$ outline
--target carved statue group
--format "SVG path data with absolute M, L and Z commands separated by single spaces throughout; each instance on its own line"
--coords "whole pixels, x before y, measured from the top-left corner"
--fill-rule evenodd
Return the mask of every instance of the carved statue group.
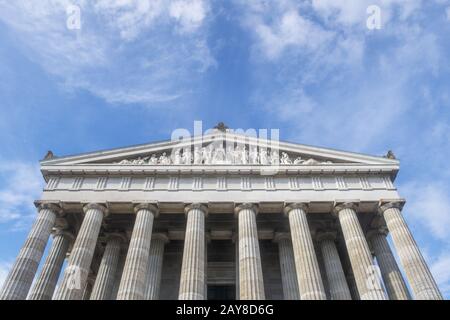
M 146 157 L 139 157 L 131 160 L 127 159 L 122 160 L 117 164 L 132 165 L 179 165 L 222 164 L 231 164 L 254 165 L 258 164 L 263 165 L 306 165 L 329 164 L 329 161 L 323 162 L 310 158 L 305 160 L 299 156 L 294 159 L 289 156 L 286 152 L 281 152 L 281 158 L 278 149 L 273 149 L 269 150 L 262 148 L 258 149 L 255 145 L 248 148 L 244 145 L 238 145 L 236 148 L 226 149 L 221 145 L 214 145 L 213 143 L 205 147 L 195 146 L 193 152 L 190 148 L 176 149 L 169 155 L 165 152 L 159 155 L 154 154 Z

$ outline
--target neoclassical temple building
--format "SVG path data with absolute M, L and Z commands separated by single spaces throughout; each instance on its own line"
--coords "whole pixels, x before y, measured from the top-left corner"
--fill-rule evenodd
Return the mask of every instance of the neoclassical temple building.
M 402 214 L 404 202 L 394 184 L 400 164 L 390 152 L 385 158 L 252 137 L 234 133 L 222 125 L 209 133 L 189 139 L 161 142 L 57 158 L 50 152 L 41 163 L 41 170 L 46 183 L 41 199 L 36 201 L 37 218 L 0 292 L 0 299 L 95 299 L 184 299 L 188 300 L 223 299 L 361 300 L 366 299 L 443 299 L 440 292 Z M 394 257 L 394 250 L 398 254 L 399 265 Z

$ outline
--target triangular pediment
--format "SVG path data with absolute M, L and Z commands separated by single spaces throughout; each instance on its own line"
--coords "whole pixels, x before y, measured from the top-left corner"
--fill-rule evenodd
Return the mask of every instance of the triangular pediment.
M 51 158 L 41 161 L 41 166 L 71 166 L 86 165 L 93 166 L 97 165 L 126 166 L 184 166 L 188 165 L 199 166 L 229 165 L 250 166 L 273 165 L 273 164 L 289 166 L 337 166 L 345 164 L 360 165 L 390 165 L 394 168 L 398 166 L 398 160 L 386 157 L 379 157 L 310 146 L 300 144 L 257 138 L 229 132 L 217 131 L 206 135 L 174 141 L 167 141 L 82 154 L 72 156 Z

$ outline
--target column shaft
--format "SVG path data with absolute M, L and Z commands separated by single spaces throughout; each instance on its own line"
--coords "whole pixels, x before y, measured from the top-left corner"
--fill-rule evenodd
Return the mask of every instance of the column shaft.
M 207 213 L 207 208 L 199 204 L 195 204 L 186 207 L 187 221 L 185 237 L 181 275 L 180 281 L 179 300 L 204 300 L 206 296 L 205 287 L 205 216 Z
M 275 240 L 278 244 L 279 257 L 282 280 L 283 292 L 285 300 L 300 300 L 300 296 L 298 287 L 298 283 L 295 265 L 295 261 L 293 251 L 292 242 L 289 234 L 275 234 Z
M 111 296 L 111 300 L 116 300 L 117 298 L 118 291 L 120 286 L 121 279 L 126 259 L 128 246 L 124 245 L 123 245 L 120 252 L 118 265 L 115 276 L 113 289 L 112 290 Z
M 39 210 L 39 213 L 25 242 L 19 253 L 17 258 L 3 285 L 0 295 L 0 300 L 24 300 L 27 296 L 50 235 L 51 231 L 56 219 L 57 214 L 61 209 L 54 205 L 42 205 Z
M 65 270 L 63 279 L 60 286 L 55 295 L 54 300 L 81 300 L 83 297 L 83 293 L 86 286 L 91 264 L 96 246 L 98 236 L 104 216 L 107 212 L 106 208 L 97 204 L 89 204 L 84 207 L 85 215 L 71 252 L 67 266 Z
M 245 204 L 235 208 L 238 216 L 239 258 L 239 280 L 240 300 L 264 300 L 265 298 L 264 286 L 261 261 L 257 228 L 256 220 L 257 208 L 253 205 L 249 204 Z
M 411 233 L 403 217 L 399 208 L 394 204 L 388 204 L 380 208 L 388 228 L 392 237 L 393 242 L 404 269 L 415 299 L 422 300 L 442 300 L 443 298 L 435 281 Z
M 346 276 L 347 283 L 351 294 L 352 300 L 361 300 L 360 297 L 357 286 L 355 278 L 353 273 L 351 270 Z
M 381 284 L 381 279 L 378 279 L 376 266 L 375 265 L 369 248 L 358 220 L 356 213 L 352 204 L 344 204 L 344 205 L 336 207 L 336 210 L 344 237 L 347 250 L 358 290 L 361 300 L 385 300 L 386 298 L 384 291 Z
M 309 228 L 305 210 L 306 210 L 306 206 L 302 204 L 295 204 L 286 207 L 285 211 L 289 218 L 290 229 L 291 231 L 297 276 L 301 300 L 326 300 L 326 296 L 314 247 Z
M 146 280 L 153 225 L 154 217 L 158 212 L 155 206 L 148 204 L 137 205 L 135 209 L 136 213 L 136 218 L 125 264 L 117 296 L 117 300 L 143 300 L 145 297 Z
M 64 231 L 58 231 L 54 234 L 52 245 L 41 271 L 35 283 L 30 292 L 28 299 L 31 300 L 51 300 L 53 296 L 59 276 L 71 242 L 73 241 L 73 235 Z
M 167 235 L 162 234 L 155 234 L 151 242 L 149 261 L 148 265 L 146 286 L 145 295 L 145 300 L 158 300 L 159 298 L 163 261 L 164 251 L 165 245 L 168 241 Z
M 352 300 L 350 292 L 340 259 L 334 240 L 329 238 L 325 238 L 320 241 L 320 245 L 324 263 L 325 269 L 326 274 L 329 286 L 331 300 Z
M 405 282 L 386 238 L 386 234 L 376 229 L 368 239 L 371 244 L 380 269 L 383 280 L 390 300 L 408 300 L 411 298 Z
M 96 278 L 90 297 L 90 300 L 110 300 L 114 284 L 120 252 L 121 245 L 123 241 L 123 237 L 120 235 L 113 234 L 109 236 Z

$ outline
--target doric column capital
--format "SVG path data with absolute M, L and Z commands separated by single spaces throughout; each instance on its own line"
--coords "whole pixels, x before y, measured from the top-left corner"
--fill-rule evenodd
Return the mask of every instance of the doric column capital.
M 286 203 L 284 208 L 284 212 L 288 217 L 289 215 L 289 213 L 294 209 L 300 209 L 307 213 L 309 209 L 309 204 L 304 202 L 297 202 L 295 203 Z
M 289 232 L 276 232 L 274 235 L 273 242 L 277 243 L 283 240 L 291 240 L 291 236 Z
M 384 226 L 380 226 L 382 227 L 374 228 L 370 229 L 366 234 L 366 237 L 369 241 L 370 243 L 371 238 L 377 235 L 381 235 L 386 236 L 389 234 L 388 228 Z
M 320 242 L 327 240 L 336 241 L 337 236 L 337 232 L 332 230 L 320 230 L 317 232 L 316 239 L 319 243 Z
M 83 208 L 84 213 L 86 213 L 88 210 L 93 209 L 99 210 L 103 213 L 103 217 L 105 217 L 109 215 L 109 210 L 104 205 L 97 203 L 88 203 L 84 205 Z
M 138 211 L 144 209 L 151 211 L 156 219 L 159 215 L 159 208 L 153 203 L 140 202 L 134 204 L 134 212 L 136 213 L 140 212 Z
M 379 202 L 378 209 L 378 213 L 381 215 L 383 215 L 384 211 L 391 208 L 396 208 L 400 210 L 401 211 L 402 210 L 405 203 L 405 200 L 403 199 L 396 199 L 392 200 L 380 200 Z
M 253 211 L 255 214 L 256 216 L 259 212 L 259 207 L 257 204 L 251 203 L 241 203 L 237 205 L 234 210 L 236 216 L 238 216 L 239 212 L 242 210 L 248 209 Z
M 158 233 L 152 233 L 152 240 L 161 240 L 165 243 L 166 243 L 170 242 L 169 238 L 167 234 L 168 233 L 160 232 Z
M 186 215 L 190 212 L 188 211 L 195 209 L 200 210 L 204 213 L 205 217 L 208 215 L 208 210 L 207 206 L 201 203 L 191 203 L 186 205 L 184 209 Z
M 344 209 L 352 209 L 355 211 L 357 211 L 359 206 L 359 200 L 349 200 L 347 201 L 335 201 L 333 211 L 332 213 L 337 217 L 338 216 L 340 211 Z
M 36 201 L 35 204 L 38 210 L 38 211 L 46 209 L 52 211 L 60 217 L 64 216 L 65 214 L 59 203 L 54 202 Z

